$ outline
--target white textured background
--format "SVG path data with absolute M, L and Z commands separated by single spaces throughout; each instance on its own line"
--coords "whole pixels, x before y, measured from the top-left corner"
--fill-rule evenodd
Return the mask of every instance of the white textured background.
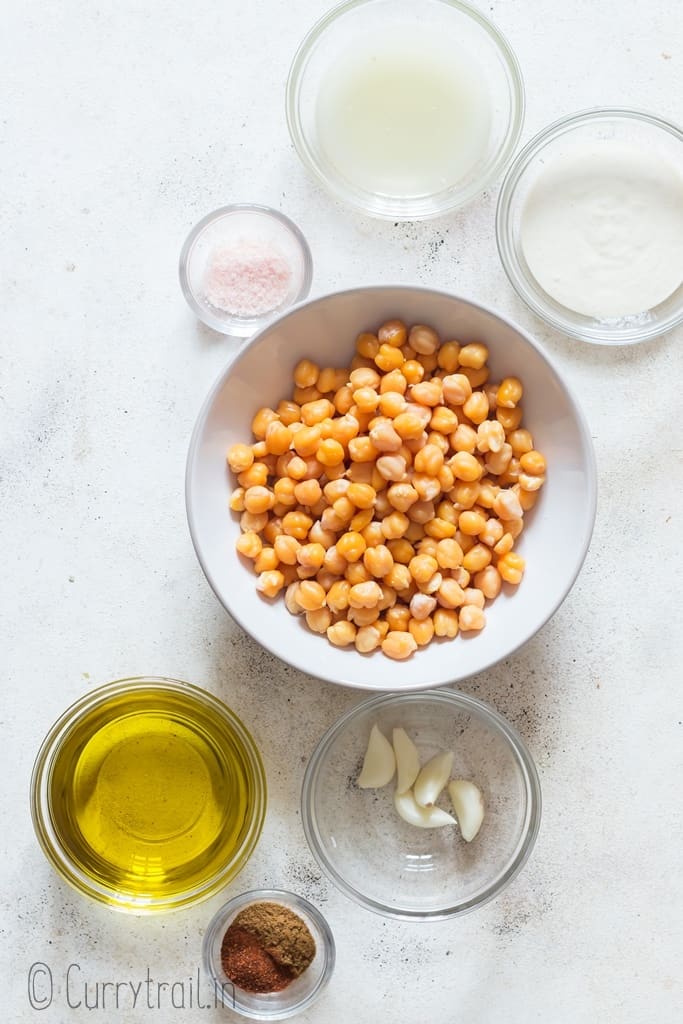
M 4 0 L 0 38 L 0 289 L 3 618 L 2 741 L 3 1019 L 14 1024 L 32 1021 L 217 1021 L 231 1015 L 214 1010 L 68 1009 L 63 982 L 68 965 L 78 963 L 80 983 L 137 979 L 182 980 L 196 971 L 203 929 L 223 897 L 173 916 L 138 920 L 101 909 L 72 892 L 53 875 L 34 841 L 28 813 L 28 781 L 35 751 L 55 717 L 90 686 L 127 675 L 156 672 L 193 681 L 223 696 L 252 727 L 265 758 L 271 793 L 265 833 L 251 862 L 229 891 L 265 884 L 290 887 L 321 905 L 338 939 L 338 967 L 331 986 L 305 1021 L 504 1024 L 602 1022 L 674 1024 L 683 1012 L 681 971 L 681 407 L 683 332 L 635 349 L 603 350 L 580 346 L 547 330 L 516 300 L 498 263 L 494 241 L 495 190 L 456 215 L 419 226 L 376 223 L 350 215 L 307 180 L 289 144 L 283 112 L 284 81 L 294 48 L 325 5 L 309 0 L 114 2 Z M 596 532 L 584 571 L 561 611 L 524 650 L 464 688 L 493 702 L 521 730 L 538 762 L 546 802 L 540 840 L 526 870 L 500 899 L 464 919 L 432 926 L 394 924 L 356 908 L 323 881 L 305 846 L 297 807 L 304 762 L 322 732 L 360 697 L 304 677 L 266 655 L 230 621 L 206 585 L 191 549 L 183 507 L 183 466 L 189 434 L 202 398 L 236 346 L 194 323 L 177 287 L 176 256 L 189 227 L 206 212 L 229 201 L 259 201 L 279 207 L 299 223 L 314 250 L 314 294 L 363 282 L 418 282 L 456 290 L 509 313 L 544 342 L 582 401 L 595 439 L 601 480 Z M 630 104 L 683 120 L 683 18 L 678 1 L 498 0 L 480 6 L 496 20 L 518 54 L 527 85 L 528 113 L 522 141 L 559 115 L 595 104 Z M 53 1005 L 39 1013 L 29 1005 L 26 975 L 35 960 L 51 966 L 55 988 Z

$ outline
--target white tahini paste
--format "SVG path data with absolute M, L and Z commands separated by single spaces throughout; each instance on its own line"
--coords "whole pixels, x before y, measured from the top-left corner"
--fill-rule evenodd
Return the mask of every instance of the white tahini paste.
M 530 271 L 544 290 L 558 302 L 580 314 L 602 319 L 637 315 L 653 308 L 670 296 L 683 283 L 683 169 L 657 153 L 616 141 L 602 140 L 569 151 L 549 162 L 532 187 L 523 206 L 520 229 L 522 249 Z

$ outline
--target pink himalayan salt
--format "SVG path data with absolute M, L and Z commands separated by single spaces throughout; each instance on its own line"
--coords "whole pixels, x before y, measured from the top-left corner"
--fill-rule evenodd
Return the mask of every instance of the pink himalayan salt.
M 235 241 L 215 249 L 210 255 L 204 285 L 205 299 L 213 306 L 231 315 L 249 317 L 262 315 L 278 307 L 288 296 L 292 274 L 291 268 L 279 250 L 261 241 Z

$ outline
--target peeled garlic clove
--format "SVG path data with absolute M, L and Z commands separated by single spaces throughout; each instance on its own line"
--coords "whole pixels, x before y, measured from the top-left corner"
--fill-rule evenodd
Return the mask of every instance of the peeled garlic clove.
M 453 780 L 448 785 L 448 791 L 462 837 L 467 842 L 471 842 L 479 832 L 484 816 L 484 805 L 482 793 L 475 784 L 467 780 Z
M 414 796 L 418 805 L 425 807 L 433 805 L 449 779 L 453 762 L 453 753 L 449 751 L 437 754 L 423 766 L 414 784 Z
M 440 808 L 435 806 L 427 808 L 419 806 L 416 802 L 412 790 L 403 793 L 395 792 L 394 797 L 395 808 L 402 819 L 414 826 L 422 828 L 433 828 L 456 824 L 455 818 Z
M 410 789 L 418 776 L 420 769 L 419 754 L 416 747 L 403 728 L 394 728 L 393 733 L 393 748 L 395 753 L 397 770 L 397 781 L 396 792 L 401 795 Z
M 357 785 L 361 788 L 370 788 L 383 787 L 393 778 L 396 767 L 396 759 L 392 745 L 381 732 L 376 724 L 371 731 L 362 769 L 357 780 Z

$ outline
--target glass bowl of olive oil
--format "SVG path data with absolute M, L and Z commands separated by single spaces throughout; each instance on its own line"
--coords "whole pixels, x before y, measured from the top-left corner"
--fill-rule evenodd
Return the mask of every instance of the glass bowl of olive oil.
M 119 680 L 96 689 L 68 708 L 47 735 L 36 758 L 31 785 L 31 807 L 35 831 L 44 853 L 57 872 L 79 891 L 124 912 L 151 913 L 184 907 L 212 895 L 238 874 L 253 852 L 263 826 L 266 804 L 266 779 L 260 755 L 243 723 L 224 703 L 202 689 L 180 681 L 152 677 Z

